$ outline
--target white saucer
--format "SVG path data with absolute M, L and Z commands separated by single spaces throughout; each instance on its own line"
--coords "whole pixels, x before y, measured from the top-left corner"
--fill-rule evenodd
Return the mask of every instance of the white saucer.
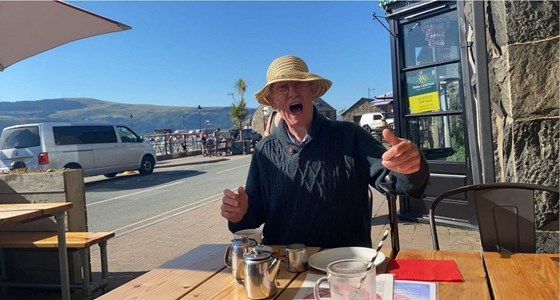
M 340 248 L 334 248 L 321 251 L 310 256 L 308 260 L 308 264 L 315 269 L 325 272 L 329 263 L 339 260 L 344 259 L 360 259 L 369 262 L 375 253 L 374 249 L 362 247 L 342 247 Z M 385 259 L 385 255 L 380 251 L 374 263 L 377 266 L 382 263 Z

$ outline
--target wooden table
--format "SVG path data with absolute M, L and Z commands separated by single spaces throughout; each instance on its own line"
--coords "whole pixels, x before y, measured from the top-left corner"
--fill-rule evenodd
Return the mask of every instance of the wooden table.
M 509 254 L 494 252 L 440 251 L 430 250 L 402 250 L 397 255 L 397 259 L 450 259 L 455 261 L 466 282 L 438 282 L 437 299 L 487 299 L 491 298 L 496 299 L 559 299 L 559 264 L 560 254 L 529 254 L 525 253 Z
M 225 267 L 224 256 L 227 244 L 204 244 L 156 269 L 152 270 L 105 294 L 97 299 L 203 299 L 248 299 L 243 286 L 237 283 L 233 277 L 230 269 Z M 285 265 L 282 261 L 278 275 L 278 291 L 274 299 L 292 299 L 291 295 L 297 293 L 297 287 L 301 286 L 306 273 L 287 273 Z M 307 251 L 310 256 L 321 249 L 308 247 Z M 277 251 L 279 247 L 272 247 Z
M 484 252 L 484 261 L 490 283 L 495 299 L 558 299 L 559 295 L 559 281 L 560 277 L 559 270 L 559 254 L 528 254 L 524 253 L 508 254 L 493 252 Z
M 460 251 L 443 251 L 429 250 L 407 249 L 401 249 L 397 255 L 396 259 L 422 259 L 445 260 L 454 260 L 465 281 L 463 282 L 437 282 L 437 299 L 491 299 L 482 257 L 480 252 L 468 251 L 458 252 Z
M 0 204 L 0 226 L 4 226 L 13 224 L 26 222 L 48 217 L 55 216 L 57 227 L 59 259 L 62 299 L 70 299 L 69 271 L 68 269 L 67 252 L 65 234 L 65 225 L 64 220 L 65 212 L 72 208 L 72 203 L 68 202 L 63 202 L 61 203 L 35 203 L 13 204 Z
M 464 282 L 437 282 L 437 299 L 444 299 L 534 299 L 556 299 L 558 295 L 558 255 L 515 254 L 507 258 L 500 257 L 497 253 L 483 253 L 471 251 L 444 251 L 403 249 L 397 254 L 397 259 L 423 259 L 454 260 L 465 280 Z M 103 295 L 96 299 L 160 299 L 164 300 L 173 299 L 248 299 L 243 286 L 236 283 L 229 268 L 224 265 L 224 253 L 228 244 L 204 244 L 181 256 Z M 271 299 L 292 300 L 304 283 L 306 275 L 319 272 L 311 269 L 303 273 L 289 273 L 282 262 L 278 276 L 278 293 Z M 320 248 L 308 248 L 309 255 L 319 252 Z M 527 269 L 527 265 L 535 270 L 524 273 L 520 268 Z M 516 289 L 535 291 L 528 294 L 516 291 Z M 515 287 L 503 286 L 508 281 Z M 272 247 L 277 251 L 279 247 Z

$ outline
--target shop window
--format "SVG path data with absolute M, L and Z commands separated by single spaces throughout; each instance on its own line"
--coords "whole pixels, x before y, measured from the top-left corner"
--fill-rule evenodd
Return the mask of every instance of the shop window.
M 445 61 L 459 59 L 460 55 L 459 42 L 457 26 L 457 11 L 451 11 L 446 13 L 420 20 L 411 22 L 402 26 L 404 49 L 404 59 L 405 67 L 417 66 Z

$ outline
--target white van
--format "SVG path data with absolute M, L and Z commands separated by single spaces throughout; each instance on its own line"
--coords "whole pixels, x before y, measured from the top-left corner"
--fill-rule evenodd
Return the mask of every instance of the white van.
M 144 176 L 152 173 L 157 160 L 154 148 L 126 126 L 92 123 L 38 123 L 12 126 L 4 128 L 0 137 L 0 173 L 5 173 L 18 168 L 43 169 L 60 169 L 64 168 L 83 169 L 85 176 L 102 175 L 113 178 L 117 173 L 129 170 L 137 170 Z
M 394 128 L 394 116 L 392 112 L 375 112 L 373 113 L 367 113 L 361 116 L 360 121 L 360 126 L 366 130 L 366 131 L 371 132 L 377 130 L 382 127 L 382 119 L 384 118 L 387 123 L 387 128 Z

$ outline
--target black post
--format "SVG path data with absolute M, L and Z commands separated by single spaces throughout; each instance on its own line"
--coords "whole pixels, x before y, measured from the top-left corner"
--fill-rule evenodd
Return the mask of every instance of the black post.
M 202 106 L 198 105 L 199 119 L 199 131 L 201 128 L 201 107 Z

